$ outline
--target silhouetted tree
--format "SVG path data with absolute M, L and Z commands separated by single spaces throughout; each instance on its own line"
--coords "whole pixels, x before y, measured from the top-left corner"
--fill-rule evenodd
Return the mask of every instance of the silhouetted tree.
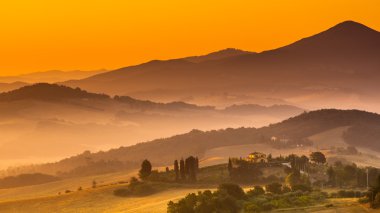
M 145 178 L 149 177 L 152 171 L 152 166 L 150 162 L 146 159 L 142 162 L 141 167 L 141 169 L 139 171 L 139 176 L 141 179 L 145 179 Z
M 275 182 L 276 183 L 272 183 L 265 186 L 266 191 L 274 194 L 281 194 L 282 192 L 282 184 Z
M 335 186 L 336 182 L 336 175 L 333 167 L 331 165 L 327 170 L 328 179 L 328 183 L 333 186 Z
M 183 159 L 181 159 L 180 162 L 180 172 L 181 180 L 185 180 L 186 178 L 185 163 Z
M 326 158 L 324 154 L 321 152 L 312 152 L 310 155 L 310 157 L 311 161 L 312 161 L 319 164 L 324 164 L 326 162 Z
M 267 157 L 268 162 L 271 162 L 273 159 L 272 154 L 269 154 Z
M 228 171 L 230 176 L 231 176 L 232 170 L 233 170 L 231 158 L 229 158 L 228 163 Z
M 188 176 L 190 181 L 196 181 L 196 174 L 197 170 L 196 165 L 196 158 L 192 157 L 194 156 L 189 156 L 191 157 L 186 158 L 185 163 L 186 173 Z
M 199 168 L 199 161 L 198 157 L 195 158 L 196 162 L 196 169 L 198 172 Z
M 176 159 L 174 162 L 174 167 L 175 177 L 175 181 L 178 181 L 179 179 L 179 167 L 178 162 Z

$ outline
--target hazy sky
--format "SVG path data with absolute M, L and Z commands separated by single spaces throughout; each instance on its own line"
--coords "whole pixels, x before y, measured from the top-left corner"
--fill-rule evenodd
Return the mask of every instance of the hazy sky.
M 198 55 L 229 47 L 253 51 L 260 51 L 275 48 L 290 43 L 303 37 L 312 35 L 345 20 L 357 21 L 380 31 L 380 0 L 227 0 L 67 0 L 0 0 L 0 75 L 9 75 L 54 69 L 69 70 L 81 69 L 86 70 L 105 68 L 110 69 L 143 62 L 153 59 L 166 59 L 191 55 Z

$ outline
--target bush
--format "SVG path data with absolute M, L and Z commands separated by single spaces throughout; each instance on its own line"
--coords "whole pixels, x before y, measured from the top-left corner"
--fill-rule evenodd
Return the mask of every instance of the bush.
M 274 194 L 281 194 L 282 192 L 282 184 L 275 182 L 277 183 L 272 183 L 265 186 L 266 191 Z
M 247 194 L 248 197 L 256 196 L 261 195 L 265 193 L 264 189 L 260 186 L 254 186 L 254 188 L 248 191 Z
M 269 193 L 265 194 L 260 186 L 256 186 L 245 195 L 239 186 L 234 184 L 223 184 L 218 187 L 218 190 L 214 193 L 208 190 L 201 192 L 189 194 L 184 198 L 176 202 L 169 201 L 167 211 L 170 213 L 186 213 L 221 212 L 228 212 L 235 213 L 239 212 L 254 213 L 266 211 L 270 211 L 281 208 L 300 207 L 310 206 L 323 201 L 327 196 L 327 194 L 319 191 L 305 192 L 300 191 L 281 194 Z M 273 187 L 275 190 L 281 189 L 281 184 L 271 184 L 269 188 Z
M 245 198 L 245 194 L 243 190 L 239 185 L 230 183 L 225 183 L 218 186 L 218 192 L 221 193 L 225 193 L 237 199 L 243 199 Z

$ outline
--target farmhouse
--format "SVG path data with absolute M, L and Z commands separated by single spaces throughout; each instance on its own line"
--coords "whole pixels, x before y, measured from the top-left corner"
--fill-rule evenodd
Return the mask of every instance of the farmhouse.
M 254 153 L 250 153 L 247 158 L 248 161 L 255 163 L 263 162 L 267 162 L 267 158 L 266 154 L 258 152 L 252 152 Z

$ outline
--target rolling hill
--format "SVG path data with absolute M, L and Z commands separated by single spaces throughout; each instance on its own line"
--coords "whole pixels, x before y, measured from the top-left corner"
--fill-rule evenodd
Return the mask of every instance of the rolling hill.
M 195 125 L 198 129 L 205 130 L 217 129 L 229 127 L 252 126 L 260 127 L 301 113 L 305 110 L 292 106 L 258 106 L 248 108 L 244 107 L 244 113 L 240 112 L 239 106 L 234 106 L 234 110 L 226 114 L 225 109 L 218 109 L 212 106 L 200 106 L 183 102 L 176 102 L 162 103 L 136 99 L 126 96 L 119 96 L 111 97 L 107 95 L 87 92 L 78 88 L 74 89 L 69 87 L 54 84 L 38 83 L 0 94 L 0 134 L 2 138 L 0 142 L 0 169 L 17 164 L 47 162 L 59 160 L 65 157 L 81 153 L 85 150 L 95 151 L 104 150 L 125 145 L 131 145 L 141 142 L 169 136 L 190 131 Z
M 342 146 L 342 141 L 348 146 L 371 149 L 379 154 L 380 150 L 379 136 L 376 133 L 372 138 L 367 138 L 363 132 L 373 132 L 378 130 L 380 126 L 380 115 L 373 113 L 355 110 L 343 110 L 327 109 L 304 113 L 279 123 L 260 128 L 247 128 L 227 129 L 207 131 L 194 130 L 188 133 L 167 138 L 158 139 L 148 142 L 110 150 L 106 152 L 91 153 L 87 152 L 55 163 L 45 164 L 33 167 L 34 171 L 53 174 L 64 169 L 73 168 L 80 165 L 86 165 L 89 158 L 92 162 L 116 160 L 123 162 L 140 162 L 146 158 L 152 161 L 155 166 L 163 166 L 170 165 L 175 159 L 179 159 L 184 156 L 195 155 L 205 160 L 205 153 L 219 147 L 231 147 L 245 145 L 253 145 L 253 147 L 264 147 L 266 152 L 283 153 L 283 154 L 289 150 L 293 153 L 299 151 L 307 154 L 311 150 L 318 150 L 318 144 L 310 144 L 309 140 L 319 134 L 329 134 L 334 131 L 339 130 L 344 136 L 340 135 L 336 142 L 330 141 L 329 147 Z M 226 157 L 234 152 L 226 152 Z M 280 140 L 273 140 L 273 136 L 279 139 Z M 246 150 L 247 154 L 253 150 Z M 24 168 L 25 171 L 31 168 Z M 363 124 L 367 124 L 363 129 Z M 317 138 L 314 142 L 318 143 Z
M 12 83 L 0 83 L 0 92 L 6 92 L 14 90 L 25 86 L 28 85 L 27 83 L 23 82 L 14 82 Z
M 90 91 L 121 95 L 129 95 L 140 98 L 154 100 L 186 100 L 193 103 L 229 105 L 237 103 L 256 103 L 260 100 L 271 100 L 271 103 L 291 103 L 300 104 L 306 108 L 336 107 L 349 109 L 358 108 L 374 111 L 378 109 L 377 92 L 378 88 L 377 83 L 380 78 L 378 71 L 380 67 L 380 33 L 359 23 L 351 21 L 345 21 L 325 31 L 280 48 L 259 53 L 251 53 L 234 50 L 227 50 L 228 54 L 222 54 L 224 57 L 208 57 L 194 61 L 194 57 L 162 61 L 157 60 L 134 66 L 127 67 L 93 76 L 85 79 L 64 82 L 63 84 L 82 88 Z M 210 55 L 218 55 L 220 53 L 211 53 Z

